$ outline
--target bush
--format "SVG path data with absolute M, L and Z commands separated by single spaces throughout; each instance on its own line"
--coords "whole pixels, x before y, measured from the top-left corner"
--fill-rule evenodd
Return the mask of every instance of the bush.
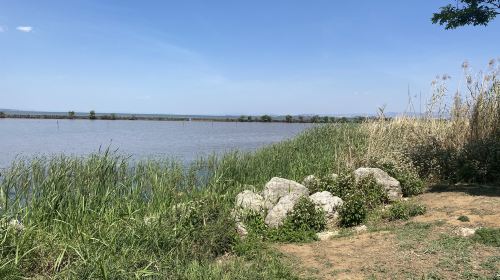
M 481 228 L 477 230 L 476 231 L 474 237 L 473 235 L 473 240 L 484 244 L 487 245 L 498 247 L 500 247 L 500 228 Z
M 454 181 L 476 182 L 480 183 L 489 182 L 496 182 L 500 181 L 500 140 L 500 135 L 498 135 L 483 139 L 477 140 L 467 143 L 459 155 L 456 172 L 456 174 L 453 174 Z
M 397 202 L 395 203 L 389 208 L 388 217 L 389 220 L 407 220 L 412 217 L 425 214 L 426 210 L 425 206 L 409 202 L 400 201 L 402 202 Z
M 456 219 L 462 222 L 469 222 L 470 220 L 468 216 L 461 215 Z
M 266 238 L 271 241 L 280 242 L 309 242 L 317 240 L 316 232 L 312 230 L 304 229 L 296 229 L 293 224 L 289 222 L 285 222 L 281 227 L 270 229 L 267 234 Z
M 249 213 L 245 216 L 243 221 L 249 233 L 249 238 L 255 238 L 281 242 L 307 242 L 316 240 L 316 232 L 323 231 L 326 227 L 326 222 L 325 215 L 322 209 L 316 209 L 315 205 L 306 197 L 303 197 L 297 202 L 292 211 L 285 220 L 282 226 L 270 229 L 265 225 L 263 216 L 258 213 Z
M 356 191 L 360 192 L 365 201 L 365 204 L 368 209 L 373 209 L 382 204 L 388 201 L 388 197 L 386 191 L 381 185 L 377 184 L 376 179 L 371 175 L 360 180 L 356 185 Z
M 326 221 L 324 211 L 315 207 L 314 203 L 310 201 L 308 197 L 302 197 L 295 205 L 292 212 L 288 216 L 286 222 L 289 222 L 293 229 L 298 230 L 309 230 L 317 232 L 325 229 L 326 225 Z
M 321 192 L 327 190 L 328 186 L 328 182 L 327 178 L 318 178 L 314 177 L 314 179 L 313 179 L 303 183 L 308 189 L 310 194 L 316 193 L 317 192 Z
M 419 175 L 415 169 L 411 167 L 400 164 L 385 162 L 387 163 L 378 164 L 378 166 L 400 182 L 403 196 L 408 197 L 416 195 L 423 193 L 425 187 L 424 180 L 420 179 Z
M 326 183 L 326 187 L 325 190 L 330 192 L 332 195 L 340 197 L 344 199 L 344 198 L 349 196 L 350 195 L 355 192 L 356 188 L 356 184 L 355 179 L 352 173 L 351 173 L 344 172 L 339 174 L 339 175 L 336 179 L 330 178 L 331 181 Z
M 361 194 L 353 194 L 345 199 L 344 203 L 339 212 L 340 221 L 340 225 L 345 227 L 354 226 L 361 224 L 366 218 L 368 210 L 366 206 L 364 198 Z

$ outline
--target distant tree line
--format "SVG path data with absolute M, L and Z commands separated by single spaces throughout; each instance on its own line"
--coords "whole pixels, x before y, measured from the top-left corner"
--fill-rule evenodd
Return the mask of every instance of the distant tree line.
M 297 123 L 361 123 L 365 121 L 376 117 L 365 117 L 361 116 L 349 117 L 339 117 L 321 116 L 317 115 L 305 117 L 306 116 L 297 116 L 287 115 L 283 117 L 274 117 L 274 118 L 269 115 L 263 115 L 259 117 L 247 116 L 243 115 L 236 119 L 231 119 L 227 118 L 226 121 L 251 122 L 274 122 Z
M 352 117 L 344 117 L 322 116 L 317 115 L 311 116 L 294 116 L 290 115 L 282 116 L 273 116 L 265 114 L 266 115 L 257 116 L 243 115 L 237 118 L 198 117 L 194 117 L 190 118 L 186 117 L 147 116 L 123 115 L 118 115 L 114 113 L 108 114 L 98 114 L 92 109 L 87 115 L 83 114 L 78 114 L 74 111 L 70 111 L 66 114 L 7 114 L 3 112 L 0 112 L 0 118 L 18 118 L 41 119 L 71 119 L 106 120 L 144 120 L 167 121 L 204 121 L 227 122 L 262 122 L 269 123 L 273 122 L 290 123 L 361 123 L 373 117 L 364 117 L 360 116 Z

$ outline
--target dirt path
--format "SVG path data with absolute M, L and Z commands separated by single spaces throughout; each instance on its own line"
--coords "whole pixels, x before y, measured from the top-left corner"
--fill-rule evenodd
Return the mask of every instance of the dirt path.
M 377 221 L 368 223 L 369 232 L 349 235 L 302 245 L 292 244 L 279 245 L 278 248 L 291 262 L 301 276 L 319 279 L 462 279 L 467 278 L 478 279 L 492 279 L 496 273 L 500 273 L 500 248 L 483 245 L 473 241 L 469 238 L 459 237 L 456 232 L 462 227 L 474 228 L 479 227 L 500 227 L 500 187 L 478 189 L 474 186 L 460 186 L 453 189 L 435 188 L 429 192 L 412 199 L 427 206 L 427 214 L 414 218 L 407 222 L 390 222 Z M 456 219 L 462 215 L 469 216 L 470 222 L 462 222 Z

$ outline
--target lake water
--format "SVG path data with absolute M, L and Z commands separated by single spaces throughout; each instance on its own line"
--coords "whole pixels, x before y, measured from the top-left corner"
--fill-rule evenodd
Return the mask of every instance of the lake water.
M 118 149 L 119 153 L 131 156 L 135 159 L 174 157 L 184 162 L 193 161 L 200 156 L 236 150 L 248 151 L 293 137 L 312 125 L 308 124 L 258 123 L 194 122 L 147 121 L 61 120 L 0 119 L 0 168 L 5 168 L 17 157 L 31 157 L 37 155 L 51 155 L 55 154 L 84 155 L 98 151 L 100 147 L 105 148 Z

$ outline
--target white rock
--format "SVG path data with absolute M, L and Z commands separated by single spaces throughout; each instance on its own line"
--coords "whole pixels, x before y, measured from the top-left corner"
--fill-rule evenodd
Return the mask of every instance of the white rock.
M 319 238 L 318 239 L 322 241 L 331 239 L 334 236 L 340 235 L 338 231 L 326 231 L 324 232 L 320 232 L 315 235 Z
M 263 197 L 261 195 L 257 194 L 252 191 L 248 190 L 244 190 L 243 192 L 239 193 L 236 197 L 236 208 L 240 208 L 245 210 L 249 210 L 257 212 L 259 212 L 263 210 L 265 205 Z
M 23 231 L 25 228 L 23 224 L 19 221 L 16 219 L 11 219 L 8 224 L 8 227 L 15 229 L 17 231 Z
M 467 228 L 463 227 L 465 228 L 460 228 L 458 231 L 458 235 L 459 235 L 463 237 L 468 237 L 474 235 L 476 231 L 476 229 L 468 228 Z
M 343 200 L 337 196 L 333 196 L 330 192 L 326 191 L 322 191 L 324 192 L 319 192 L 315 193 L 309 197 L 312 202 L 319 208 L 323 209 L 323 210 L 328 217 L 332 217 L 343 204 Z
M 272 228 L 282 225 L 288 213 L 292 211 L 295 205 L 301 197 L 305 197 L 306 195 L 299 193 L 292 193 L 281 197 L 277 204 L 270 210 L 265 219 L 265 224 Z
M 290 194 L 306 195 L 310 194 L 308 190 L 305 186 L 294 181 L 277 177 L 273 177 L 265 186 L 263 192 L 263 197 L 266 202 L 274 205 L 283 197 Z
M 390 176 L 384 171 L 378 168 L 359 168 L 353 172 L 357 181 L 369 176 L 369 175 L 373 175 L 377 183 L 384 187 L 390 200 L 399 200 L 402 196 L 402 192 L 400 182 L 394 178 Z
M 359 234 L 360 233 L 366 232 L 368 230 L 366 225 L 361 225 L 354 227 L 354 231 Z
M 248 235 L 248 232 L 244 224 L 240 222 L 237 222 L 236 225 L 236 230 L 239 236 L 242 237 L 246 237 L 244 236 Z

